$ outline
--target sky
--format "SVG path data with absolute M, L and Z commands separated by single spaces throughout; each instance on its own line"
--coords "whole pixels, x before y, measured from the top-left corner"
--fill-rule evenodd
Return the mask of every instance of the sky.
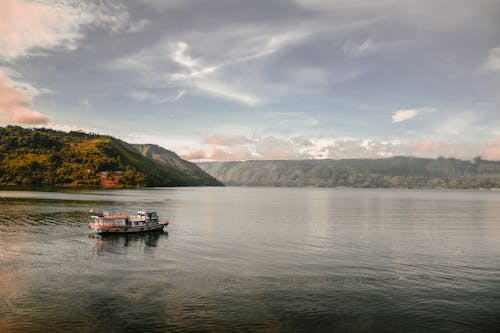
M 23 0 L 0 0 L 0 124 L 88 131 L 112 135 L 132 143 L 153 143 L 175 151 L 181 156 L 192 161 L 216 161 L 257 159 L 378 158 L 395 156 L 440 157 L 500 159 L 500 2 L 496 0 L 423 0 L 415 1 L 369 0 L 135 0 L 131 1 Z

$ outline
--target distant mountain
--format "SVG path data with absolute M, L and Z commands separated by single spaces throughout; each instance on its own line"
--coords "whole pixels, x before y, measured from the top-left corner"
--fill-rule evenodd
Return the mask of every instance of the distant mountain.
M 221 186 L 222 184 L 216 179 L 208 174 L 195 164 L 187 161 L 181 158 L 174 152 L 153 144 L 132 144 L 131 146 L 138 150 L 141 154 L 149 159 L 154 161 L 164 167 L 165 170 L 168 170 L 173 173 L 177 173 L 179 177 L 188 180 L 192 185 L 209 186 Z
M 171 152 L 176 163 L 168 166 L 146 156 L 134 146 L 123 141 L 110 136 L 77 132 L 65 132 L 46 129 L 30 129 L 14 126 L 0 127 L 0 185 L 68 185 L 72 186 L 89 185 L 106 187 L 139 186 L 184 186 L 217 185 L 221 184 L 195 166 L 189 167 L 190 163 L 181 159 Z
M 477 158 L 472 161 L 466 161 L 449 158 L 430 159 L 407 157 L 396 157 L 383 159 L 304 160 L 251 161 L 233 162 L 213 162 L 197 163 L 201 168 L 225 184 L 235 186 L 282 186 L 299 187 L 303 186 L 322 187 L 364 187 L 368 188 L 381 187 L 422 188 L 500 188 L 500 162 L 488 161 Z

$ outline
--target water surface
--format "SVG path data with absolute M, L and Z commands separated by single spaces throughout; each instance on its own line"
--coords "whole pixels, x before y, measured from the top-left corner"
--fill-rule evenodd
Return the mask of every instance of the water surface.
M 40 192 L 0 191 L 0 332 L 116 332 L 133 331 L 156 332 L 254 331 L 394 332 L 495 332 L 500 326 L 500 193 L 485 191 L 309 189 L 268 188 L 172 188 L 133 190 Z M 171 221 L 168 233 L 91 238 L 86 234 L 90 207 L 131 213 L 140 208 L 151 208 Z

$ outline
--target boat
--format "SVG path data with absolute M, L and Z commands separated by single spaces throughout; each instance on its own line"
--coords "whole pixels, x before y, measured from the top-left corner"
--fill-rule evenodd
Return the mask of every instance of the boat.
M 155 211 L 147 210 L 139 210 L 135 216 L 112 213 L 104 211 L 103 213 L 93 214 L 91 217 L 93 218 L 93 222 L 89 223 L 89 229 L 96 234 L 107 234 L 130 233 L 134 233 L 158 231 L 162 230 L 166 232 L 166 226 L 170 223 L 167 221 L 160 221 L 159 217 Z

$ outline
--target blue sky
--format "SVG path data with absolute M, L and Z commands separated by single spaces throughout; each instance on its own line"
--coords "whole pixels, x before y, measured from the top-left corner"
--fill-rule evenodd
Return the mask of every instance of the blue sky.
M 43 1 L 3 0 L 0 7 L 0 123 L 71 130 L 83 129 L 112 135 L 131 142 L 160 144 L 191 160 L 280 159 L 369 157 L 374 158 L 402 155 L 433 157 L 442 156 L 468 159 L 478 155 L 491 159 L 500 159 L 500 4 L 496 1 L 413 1 L 277 0 L 273 1 L 187 0 L 85 1 L 47 0 Z

